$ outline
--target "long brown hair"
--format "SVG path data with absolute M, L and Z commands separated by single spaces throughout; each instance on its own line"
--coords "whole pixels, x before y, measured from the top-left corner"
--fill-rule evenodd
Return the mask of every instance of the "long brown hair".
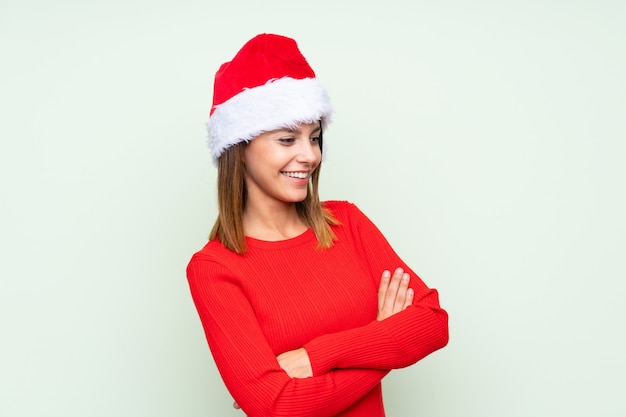
M 240 254 L 246 253 L 247 249 L 243 227 L 243 213 L 246 205 L 247 191 L 245 180 L 244 152 L 247 142 L 239 142 L 226 150 L 219 156 L 217 165 L 218 173 L 217 185 L 218 191 L 218 216 L 209 236 L 210 240 L 218 239 L 227 248 Z M 306 198 L 302 201 L 295 203 L 297 212 L 302 221 L 312 229 L 317 238 L 319 248 L 331 248 L 336 237 L 330 226 L 339 224 L 330 211 L 324 208 L 319 199 L 318 186 L 321 166 L 321 162 L 312 174 Z M 320 132 L 320 148 L 322 145 L 322 136 Z

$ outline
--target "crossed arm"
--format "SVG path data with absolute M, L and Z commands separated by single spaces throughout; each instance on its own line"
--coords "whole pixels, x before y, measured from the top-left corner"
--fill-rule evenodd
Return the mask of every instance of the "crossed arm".
M 410 276 L 401 268 L 397 268 L 392 275 L 390 271 L 385 270 L 382 275 L 378 291 L 378 304 L 377 321 L 381 321 L 404 310 L 413 303 L 414 293 L 413 289 L 409 288 Z M 312 377 L 313 373 L 309 357 L 306 348 L 302 347 L 297 349 L 285 352 L 276 357 L 280 367 L 292 378 L 305 378 Z M 236 410 L 240 408 L 236 401 L 232 404 Z
M 382 275 L 378 292 L 378 307 L 377 320 L 381 321 L 405 309 L 412 304 L 414 295 L 413 289 L 409 288 L 410 277 L 408 273 L 404 272 L 402 268 L 397 268 L 394 272 L 392 277 L 390 271 L 384 271 Z M 311 364 L 305 348 L 302 347 L 298 349 L 285 352 L 276 357 L 280 366 L 291 378 L 304 378 L 313 376 Z

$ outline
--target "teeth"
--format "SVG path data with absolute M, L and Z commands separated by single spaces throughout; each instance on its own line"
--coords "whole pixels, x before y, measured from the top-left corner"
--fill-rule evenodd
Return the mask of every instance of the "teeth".
M 308 173 L 306 172 L 282 172 L 283 175 L 294 178 L 303 179 L 308 178 Z

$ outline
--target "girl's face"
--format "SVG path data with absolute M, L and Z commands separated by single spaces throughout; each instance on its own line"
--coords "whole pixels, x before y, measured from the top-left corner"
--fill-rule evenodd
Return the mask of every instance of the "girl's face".
M 253 139 L 244 150 L 245 178 L 247 190 L 247 203 L 273 205 L 277 203 L 288 204 L 303 201 L 307 195 L 309 178 L 320 163 L 321 159 L 320 139 L 321 131 L 320 122 L 308 124 L 300 124 L 295 128 L 286 128 L 264 133 Z

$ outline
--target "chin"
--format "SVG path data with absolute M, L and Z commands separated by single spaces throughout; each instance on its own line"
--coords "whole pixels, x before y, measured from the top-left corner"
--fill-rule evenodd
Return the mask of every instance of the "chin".
M 293 203 L 297 203 L 301 202 L 305 200 L 307 196 L 307 194 L 305 194 L 301 196 L 292 196 L 292 197 L 287 199 L 287 201 Z

